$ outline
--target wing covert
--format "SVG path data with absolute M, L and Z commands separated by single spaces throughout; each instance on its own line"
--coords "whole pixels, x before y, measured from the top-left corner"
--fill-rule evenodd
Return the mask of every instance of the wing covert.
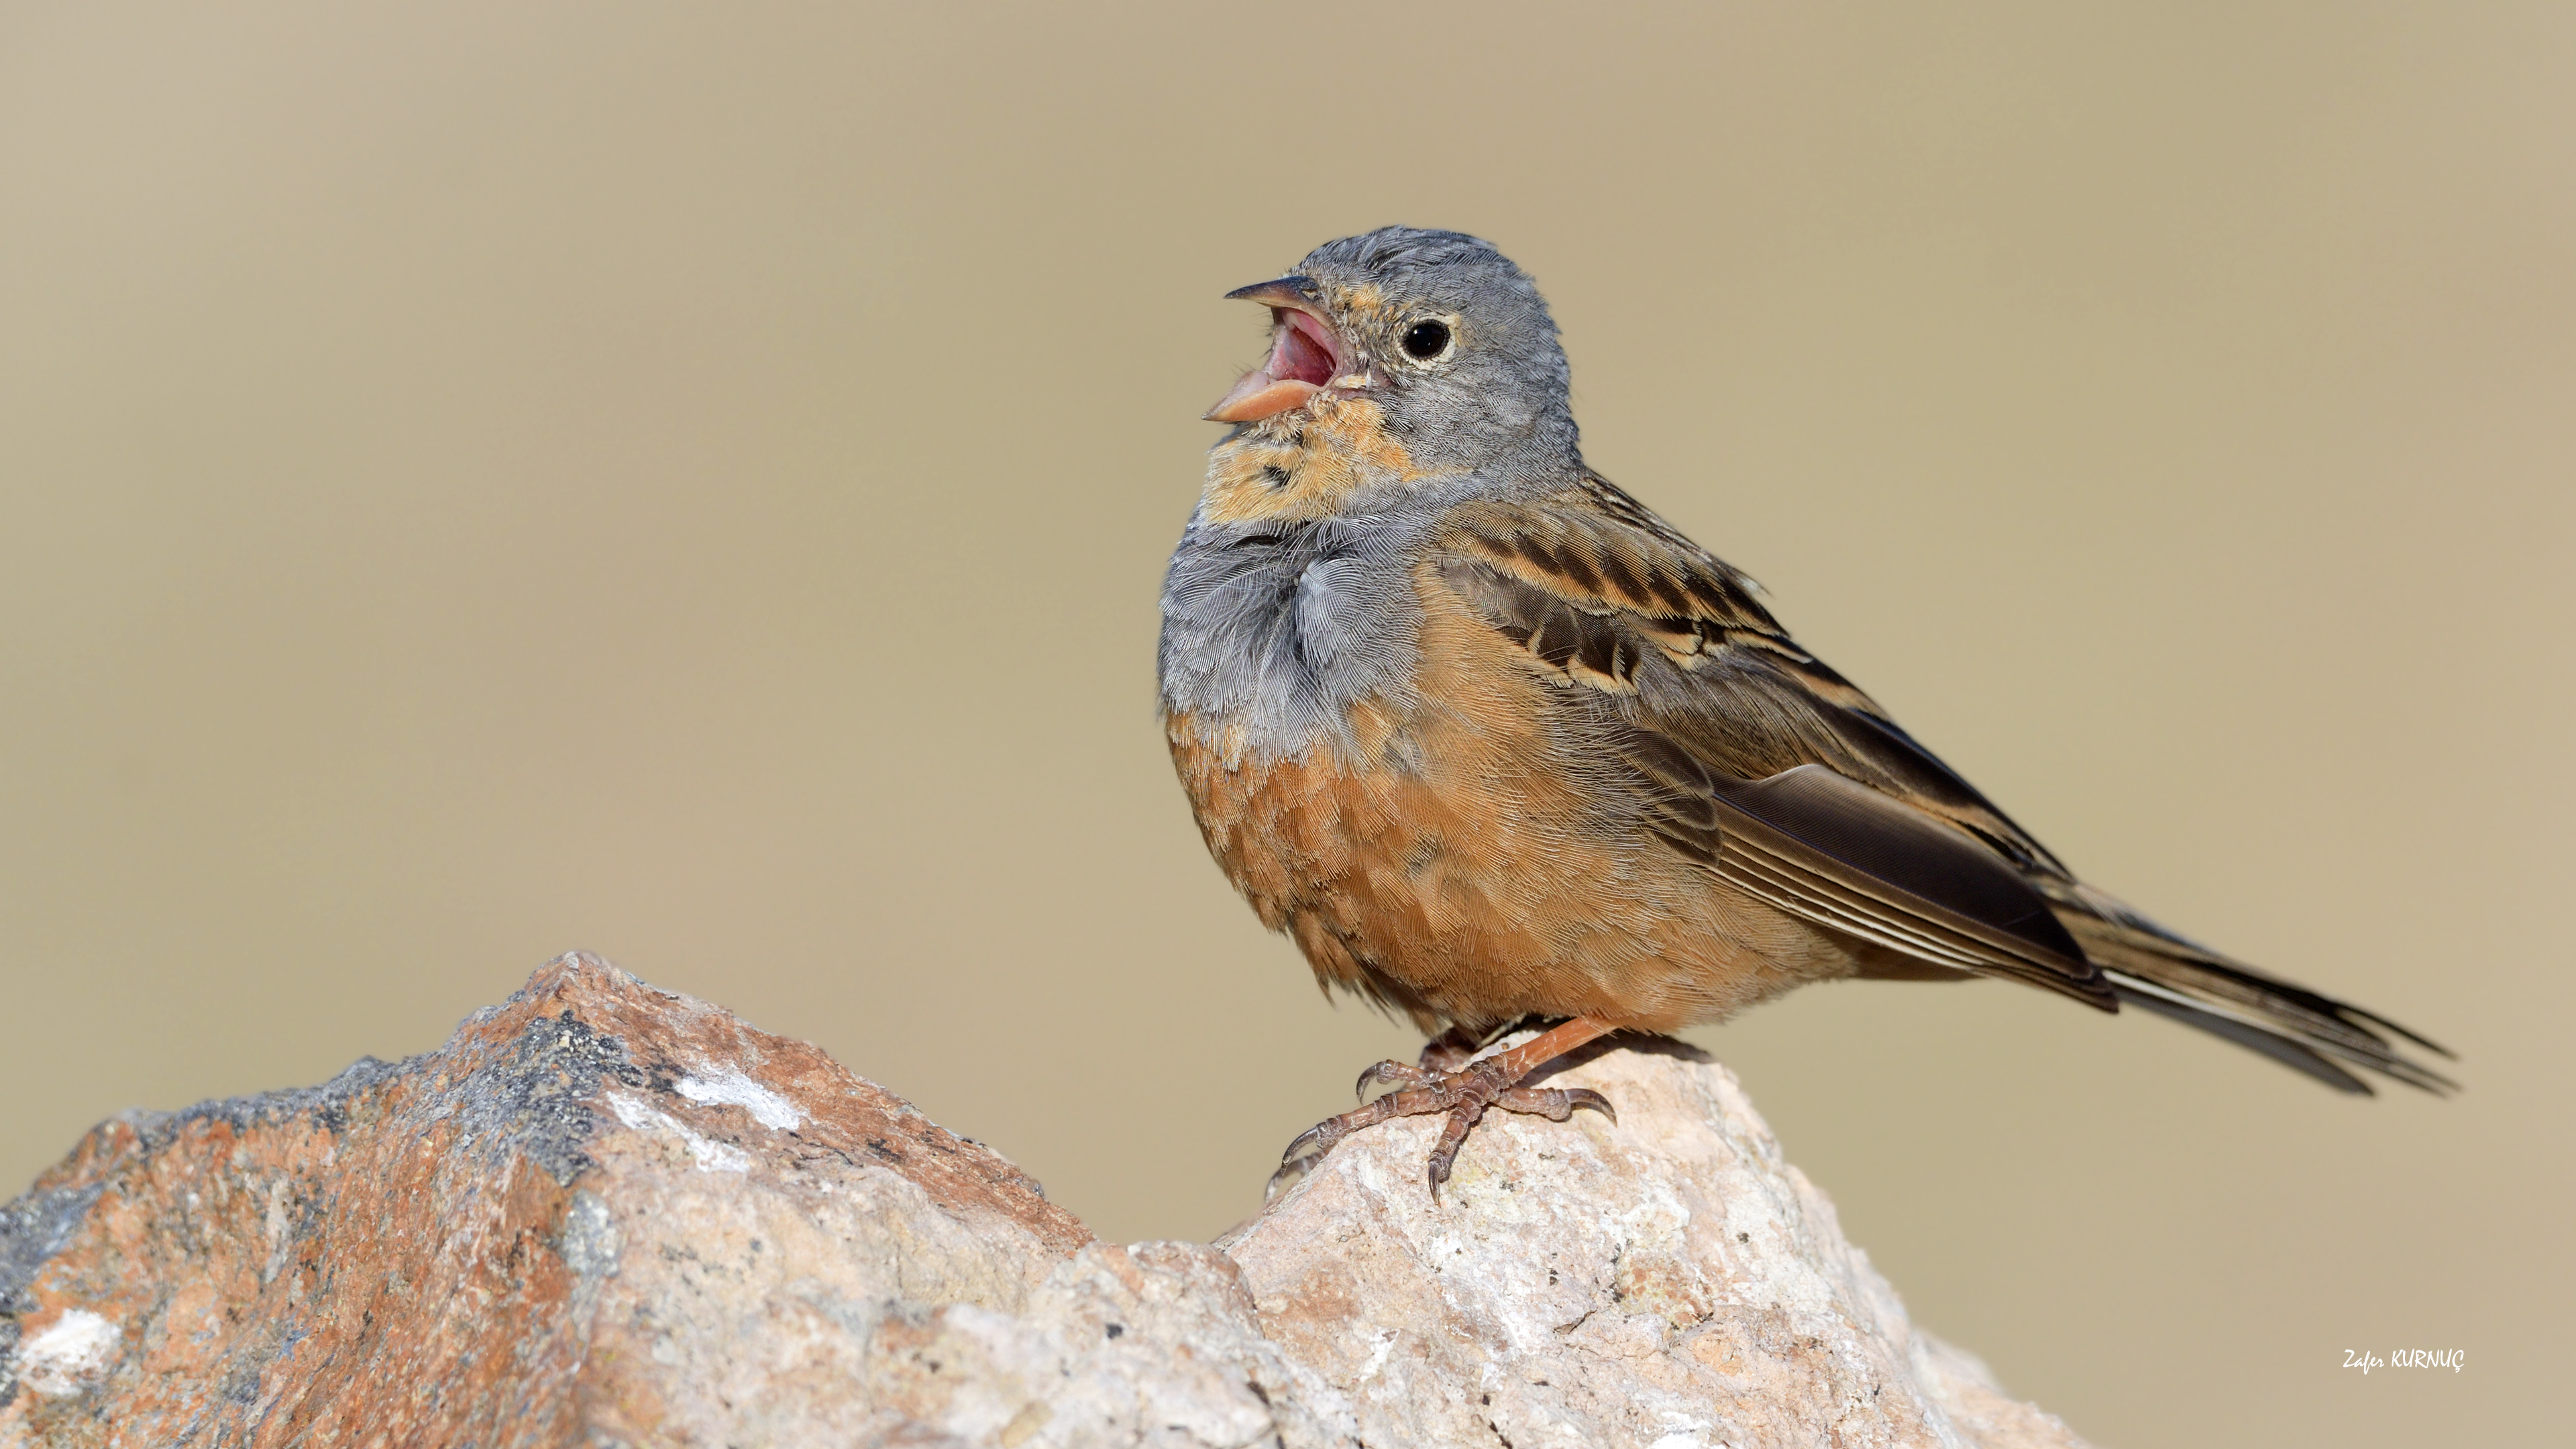
M 2063 875 L 2053 858 L 1837 674 L 1797 646 L 1756 598 L 1756 586 L 1603 481 L 1587 477 L 1584 491 L 1555 505 L 1490 503 L 1462 511 L 1439 576 L 1491 626 L 1546 667 L 1599 694 L 1617 720 L 1603 743 L 1630 768 L 1650 831 L 1732 884 L 1788 913 L 1940 966 L 2016 977 L 2112 1009 L 2112 990 L 2024 871 Z

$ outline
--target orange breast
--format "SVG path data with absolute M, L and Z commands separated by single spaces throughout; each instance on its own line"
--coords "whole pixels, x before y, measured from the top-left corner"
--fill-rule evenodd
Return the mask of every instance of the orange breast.
M 1653 1031 L 1713 1020 L 1803 981 L 1851 973 L 1852 960 L 1838 941 L 1739 895 L 1641 830 L 1622 826 L 1608 782 L 1589 776 L 1583 738 L 1593 692 L 1545 677 L 1425 570 L 1415 581 L 1425 605 L 1421 675 L 1408 699 L 1365 699 L 1350 710 L 1345 734 L 1281 759 L 1232 758 L 1222 721 L 1177 714 L 1166 720 L 1173 756 L 1212 854 L 1268 926 L 1292 935 L 1323 982 L 1368 994 L 1430 1030 L 1447 1021 L 1492 1025 L 1529 1012 L 1589 1016 Z

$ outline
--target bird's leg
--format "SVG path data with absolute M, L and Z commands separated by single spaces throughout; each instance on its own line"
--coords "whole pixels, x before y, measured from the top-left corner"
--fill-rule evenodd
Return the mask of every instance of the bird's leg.
M 1426 1042 L 1413 1066 L 1392 1059 L 1382 1060 L 1363 1070 L 1355 1085 L 1355 1094 L 1365 1100 L 1370 1087 L 1383 1084 L 1409 1088 L 1432 1086 L 1443 1076 L 1466 1064 L 1486 1043 L 1513 1028 L 1507 1026 L 1499 1031 L 1483 1031 L 1457 1024 Z
M 1316 1125 L 1290 1144 L 1270 1185 L 1274 1194 L 1285 1179 L 1311 1168 L 1340 1140 L 1364 1128 L 1400 1116 L 1446 1114 L 1447 1122 L 1427 1162 L 1427 1177 L 1435 1198 L 1467 1133 L 1490 1105 L 1564 1121 L 1578 1108 L 1591 1108 L 1616 1117 L 1606 1099 L 1590 1089 L 1527 1089 L 1516 1085 L 1537 1067 L 1616 1029 L 1607 1023 L 1578 1016 L 1517 1045 L 1478 1060 L 1445 1067 L 1432 1066 L 1433 1060 L 1448 1060 L 1462 1034 L 1454 1030 L 1426 1047 L 1421 1068 L 1390 1061 L 1377 1063 L 1360 1074 L 1359 1091 L 1381 1082 L 1399 1084 L 1400 1089 Z
M 1417 1059 L 1417 1065 L 1423 1072 L 1438 1073 L 1452 1072 L 1463 1066 L 1500 1033 L 1489 1030 L 1479 1030 L 1462 1025 L 1453 1025 L 1439 1036 L 1427 1041 Z

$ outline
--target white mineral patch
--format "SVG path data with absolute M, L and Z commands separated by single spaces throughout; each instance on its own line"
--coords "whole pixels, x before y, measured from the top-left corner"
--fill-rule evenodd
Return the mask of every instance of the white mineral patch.
M 747 1172 L 751 1164 L 748 1154 L 731 1145 L 713 1141 L 695 1132 L 676 1119 L 624 1093 L 612 1092 L 608 1094 L 610 1108 L 625 1126 L 636 1131 L 656 1130 L 680 1139 L 689 1153 L 695 1167 L 703 1171 Z
M 736 1105 L 745 1108 L 758 1123 L 775 1130 L 792 1130 L 801 1126 L 806 1114 L 787 1098 L 738 1071 L 718 1068 L 703 1075 L 682 1078 L 676 1085 L 677 1093 L 698 1103 Z
M 111 1366 L 122 1343 L 123 1333 L 113 1321 L 85 1309 L 70 1309 L 52 1325 L 23 1343 L 20 1353 L 20 1378 L 29 1389 L 49 1397 L 80 1393 Z

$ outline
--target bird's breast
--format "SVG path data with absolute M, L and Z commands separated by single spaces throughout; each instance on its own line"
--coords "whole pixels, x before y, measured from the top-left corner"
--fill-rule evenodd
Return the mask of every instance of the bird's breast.
M 1236 764 L 1302 755 L 1319 746 L 1356 750 L 1363 705 L 1381 712 L 1409 704 L 1420 661 L 1420 606 L 1407 575 L 1407 545 L 1401 521 L 1216 524 L 1195 518 L 1172 560 L 1163 592 L 1159 676 L 1163 713 L 1198 720 L 1202 734 Z
M 1225 718 L 1181 711 L 1165 717 L 1173 758 L 1211 854 L 1269 927 L 1290 933 L 1321 977 L 1377 997 L 1423 1021 L 1498 1021 L 1526 1011 L 1592 1015 L 1660 1030 L 1709 1017 L 1779 984 L 1758 943 L 1719 920 L 1734 904 L 1687 863 L 1623 823 L 1587 767 L 1594 751 L 1580 711 L 1568 714 L 1558 684 L 1491 646 L 1492 628 L 1450 604 L 1424 568 L 1417 665 L 1403 693 L 1352 700 L 1335 732 L 1291 751 L 1255 752 Z

